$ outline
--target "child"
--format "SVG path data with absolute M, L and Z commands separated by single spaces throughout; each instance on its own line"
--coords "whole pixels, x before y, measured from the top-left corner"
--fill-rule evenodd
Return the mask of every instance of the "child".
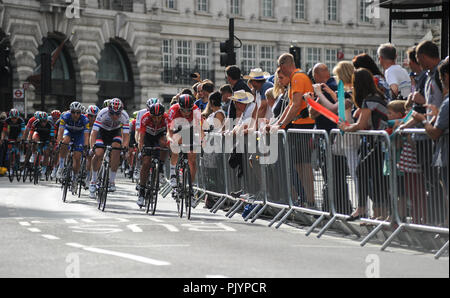
M 398 191 L 399 198 L 398 207 L 401 219 L 407 217 L 407 200 L 410 199 L 411 209 L 411 215 L 414 223 L 420 223 L 425 220 L 426 210 L 425 194 L 422 175 L 421 174 L 421 168 L 417 161 L 415 146 L 411 139 L 411 134 L 406 137 L 394 136 L 393 135 L 397 150 L 396 151 Z M 394 100 L 387 104 L 388 111 L 389 127 L 386 131 L 391 135 L 401 123 L 406 114 L 407 103 L 403 100 Z

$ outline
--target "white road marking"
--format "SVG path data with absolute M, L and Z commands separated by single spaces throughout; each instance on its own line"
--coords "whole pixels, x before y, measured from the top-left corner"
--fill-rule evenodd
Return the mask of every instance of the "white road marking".
M 61 239 L 57 237 L 52 235 L 44 234 L 41 236 L 49 240 L 58 240 Z
M 19 222 L 20 225 L 25 226 L 30 226 L 32 225 L 28 222 Z
M 77 243 L 66 243 L 67 246 L 69 246 L 82 249 L 86 251 L 102 254 L 115 256 L 135 261 L 147 264 L 158 266 L 167 266 L 171 264 L 169 262 L 152 259 L 140 256 L 124 253 L 108 250 L 92 247 L 85 246 Z
M 206 275 L 205 278 L 228 278 L 227 276 L 221 275 Z
M 40 229 L 36 228 L 28 228 L 29 231 L 36 233 L 40 233 L 42 231 Z
M 74 219 L 64 219 L 64 221 L 68 224 L 79 224 L 77 223 L 79 222 Z

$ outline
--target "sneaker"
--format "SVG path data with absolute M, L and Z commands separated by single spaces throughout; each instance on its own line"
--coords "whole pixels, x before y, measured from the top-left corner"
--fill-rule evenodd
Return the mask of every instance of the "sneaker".
M 34 162 L 36 157 L 33 153 L 32 156 L 31 156 L 29 161 L 32 165 Z
M 162 184 L 164 184 L 166 180 L 165 181 L 165 177 L 164 173 L 159 173 L 159 182 Z
M 63 178 L 63 174 L 64 168 L 58 168 L 56 175 L 56 178 L 60 180 Z
M 144 196 L 139 196 L 139 198 L 137 202 L 137 204 L 140 208 L 144 207 L 145 203 L 144 204 L 145 200 Z
M 170 185 L 172 188 L 176 188 L 177 185 L 177 181 L 176 176 L 171 176 L 170 181 Z
M 51 176 L 52 179 L 56 178 L 58 168 L 54 168 L 52 171 Z
M 115 192 L 116 191 L 116 187 L 114 183 L 110 183 L 108 188 L 108 192 Z
M 98 185 L 94 184 L 91 183 L 89 187 L 89 196 L 91 199 L 95 199 L 96 197 L 97 186 Z

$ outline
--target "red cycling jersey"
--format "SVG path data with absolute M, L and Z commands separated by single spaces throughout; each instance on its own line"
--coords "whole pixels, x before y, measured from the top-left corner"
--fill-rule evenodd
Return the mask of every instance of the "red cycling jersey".
M 170 109 L 168 113 L 168 123 L 171 128 L 173 124 L 172 124 L 175 119 L 179 118 L 183 118 L 187 120 L 191 123 L 192 123 L 194 119 L 199 125 L 201 122 L 201 110 L 197 107 L 199 106 L 194 105 L 192 111 L 189 116 L 187 118 L 183 116 L 182 115 L 180 111 L 180 105 L 178 104 L 174 104 Z
M 154 122 L 152 121 L 150 112 L 146 112 L 143 116 L 141 120 L 140 129 L 140 133 L 146 133 L 155 136 L 160 134 L 166 132 L 168 124 L 168 116 L 165 112 L 163 115 L 163 118 L 158 125 L 154 124 Z

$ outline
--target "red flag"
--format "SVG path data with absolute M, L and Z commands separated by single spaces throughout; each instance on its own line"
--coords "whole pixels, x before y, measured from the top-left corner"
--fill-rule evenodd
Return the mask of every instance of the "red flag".
M 337 124 L 339 123 L 339 116 L 327 109 L 322 105 L 313 100 L 312 98 L 308 97 L 306 99 L 308 104 L 315 110 L 330 120 Z

